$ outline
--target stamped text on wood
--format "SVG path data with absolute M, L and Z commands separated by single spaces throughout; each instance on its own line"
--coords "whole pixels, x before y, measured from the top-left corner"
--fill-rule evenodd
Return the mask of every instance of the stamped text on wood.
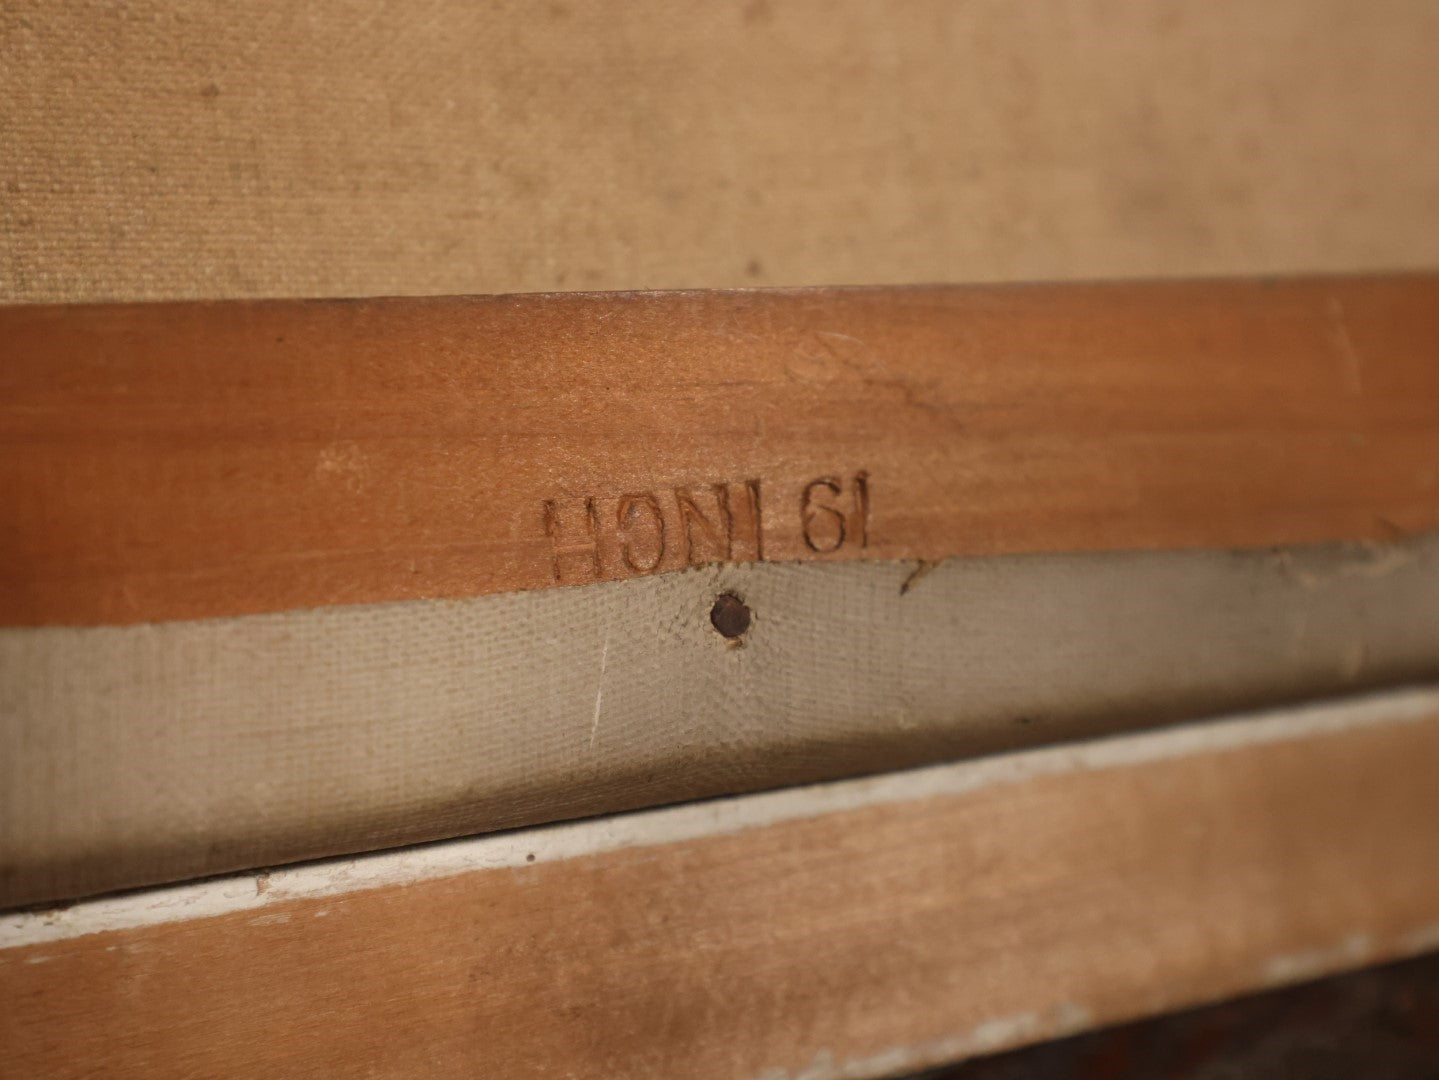
M 542 510 L 545 535 L 550 539 L 554 582 L 562 584 L 626 577 L 715 562 L 756 562 L 765 560 L 762 484 L 758 478 L 742 482 L 678 486 L 663 490 L 545 501 Z M 807 549 L 819 556 L 868 546 L 869 512 L 869 475 L 862 470 L 851 477 L 823 476 L 804 484 L 796 507 L 800 533 Z
M 1015 552 L 1265 546 L 1394 537 L 1439 528 L 1439 274 L 1295 281 L 861 289 L 304 302 L 0 308 L 0 625 L 127 623 L 427 597 L 457 597 L 625 577 L 718 560 L 923 559 Z

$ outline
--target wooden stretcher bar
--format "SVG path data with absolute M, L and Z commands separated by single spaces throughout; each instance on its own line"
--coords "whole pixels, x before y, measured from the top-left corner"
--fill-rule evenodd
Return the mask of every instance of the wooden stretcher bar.
M 543 295 L 466 299 L 241 302 L 0 309 L 0 503 L 8 508 L 0 569 L 0 625 L 98 624 L 205 618 L 328 605 L 474 595 L 625 578 L 703 563 L 876 558 L 937 560 L 951 555 L 1273 545 L 1392 538 L 1439 527 L 1439 275 L 1282 281 Z
M 0 917 L 0 1045 L 7 1076 L 281 1075 L 863 1077 L 884 1075 L 1420 952 L 1439 944 L 1439 815 L 1439 692 L 1416 690 L 827 785 L 653 811 L 210 881 Z

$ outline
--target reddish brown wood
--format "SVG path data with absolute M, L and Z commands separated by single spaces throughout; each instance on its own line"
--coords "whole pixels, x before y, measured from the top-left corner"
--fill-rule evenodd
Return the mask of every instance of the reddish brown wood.
M 1439 276 L 1280 282 L 782 291 L 0 309 L 0 503 L 7 507 L 0 572 L 0 623 L 125 623 L 418 597 L 449 597 L 617 578 L 721 559 L 933 558 L 1005 552 L 1263 545 L 1390 537 L 1439 525 Z

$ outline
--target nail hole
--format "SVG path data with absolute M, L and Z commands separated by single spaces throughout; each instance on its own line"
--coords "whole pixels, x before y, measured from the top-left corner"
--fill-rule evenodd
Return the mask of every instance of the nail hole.
M 749 629 L 751 622 L 751 611 L 740 598 L 730 593 L 724 593 L 717 598 L 710 613 L 710 620 L 715 629 L 724 637 L 732 640 L 740 637 Z

